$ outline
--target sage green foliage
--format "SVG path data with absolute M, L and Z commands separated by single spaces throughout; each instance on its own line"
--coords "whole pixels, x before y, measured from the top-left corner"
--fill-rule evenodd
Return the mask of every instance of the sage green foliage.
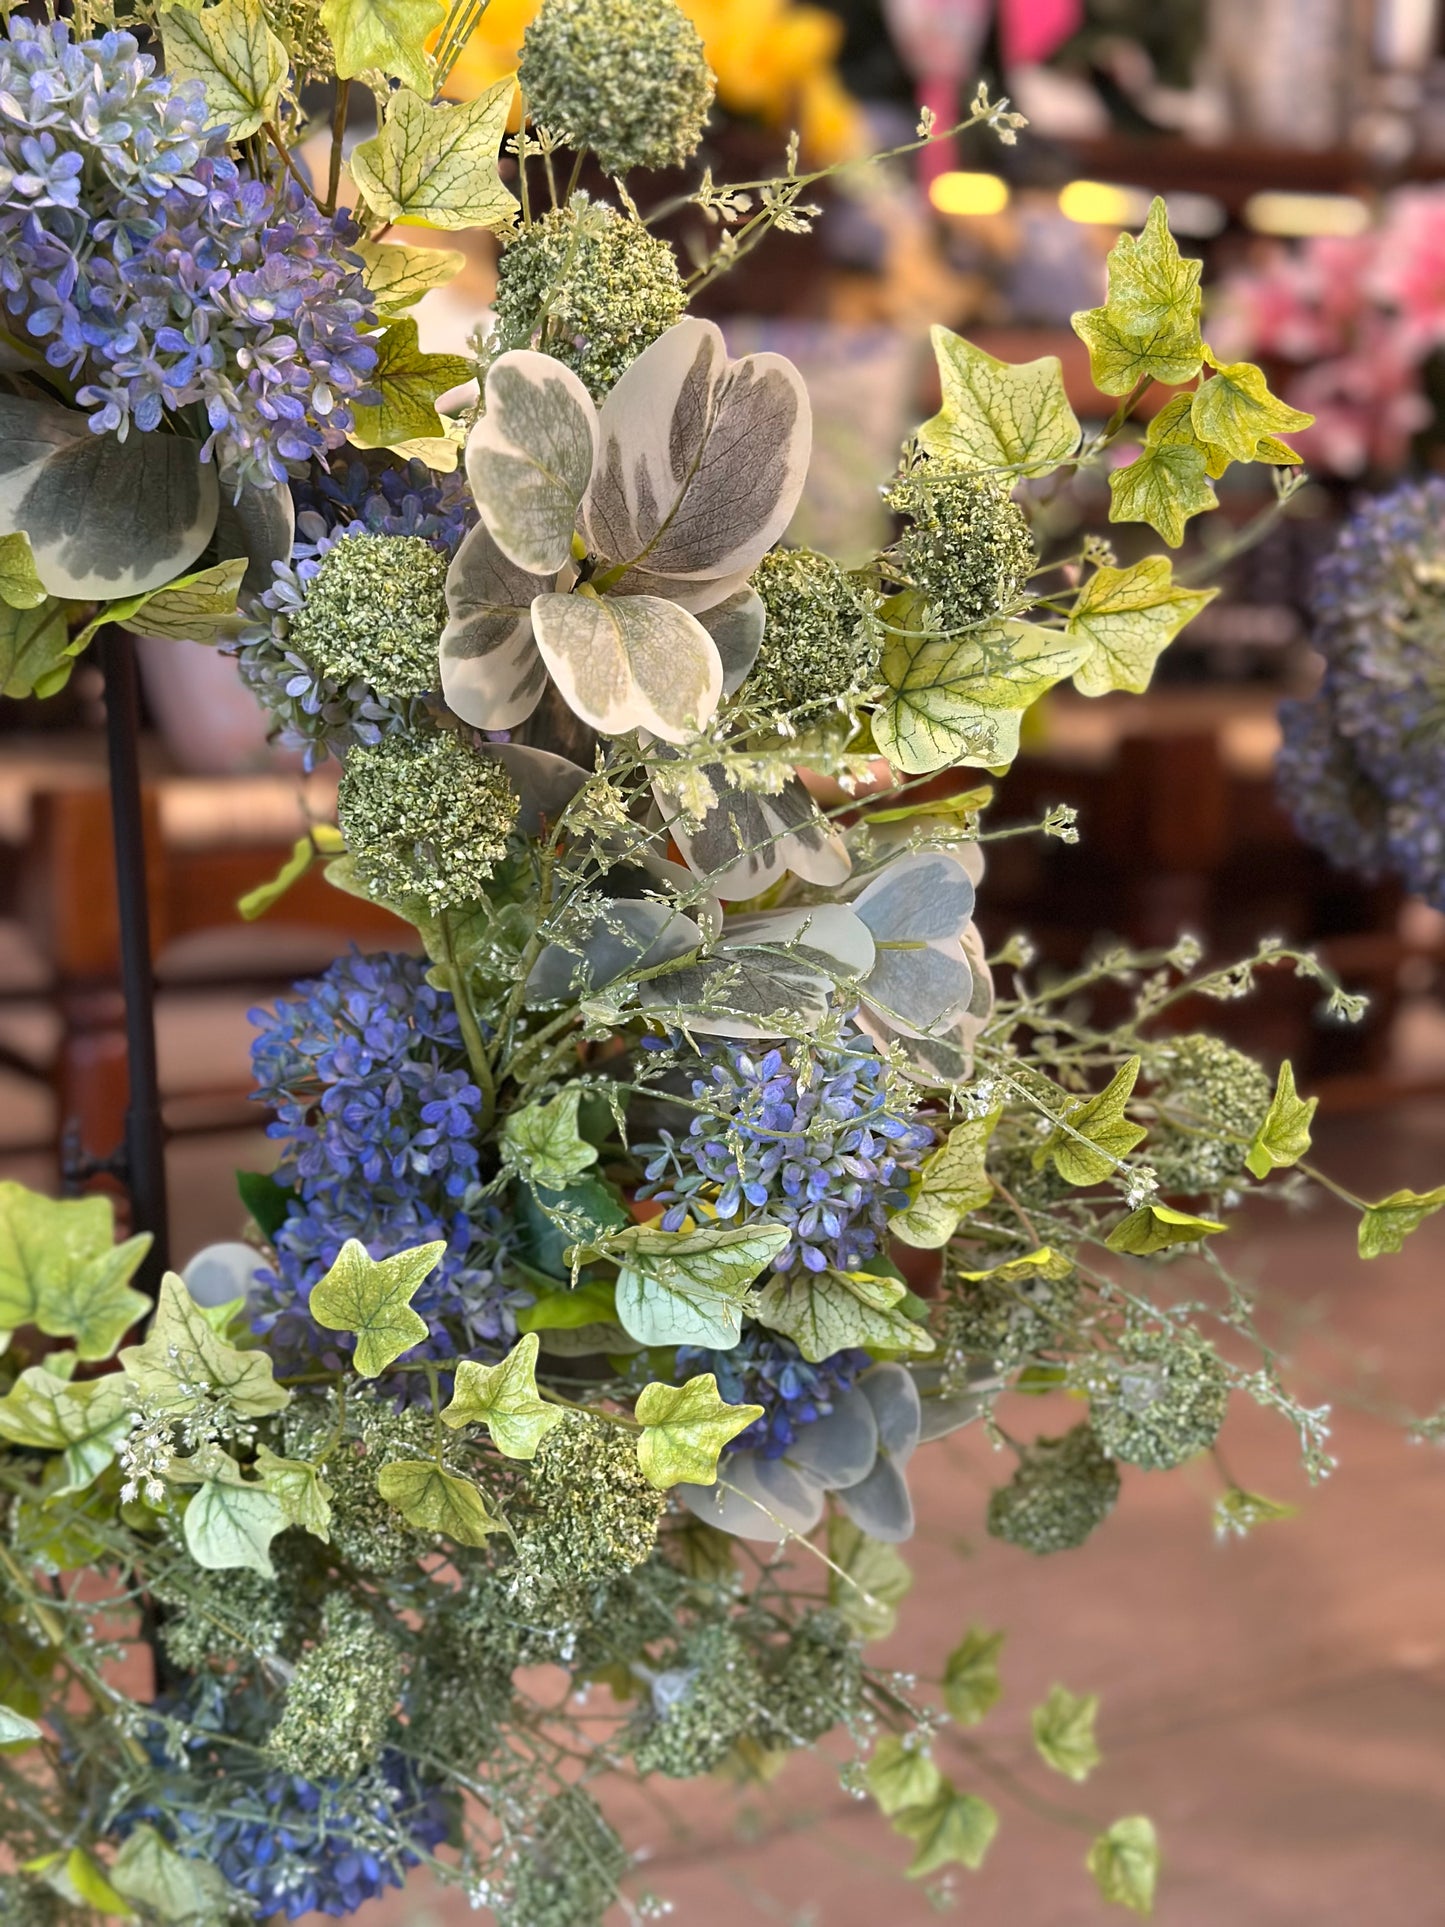
M 517 816 L 519 802 L 500 763 L 477 752 L 452 731 L 438 730 L 413 736 L 388 735 L 375 745 L 356 744 L 348 753 L 338 795 L 338 818 L 359 878 L 376 898 L 393 903 L 419 898 L 433 915 L 469 904 L 480 897 L 502 856 Z
M 1032 1714 L 1032 1727 L 1036 1749 L 1046 1764 L 1069 1779 L 1080 1782 L 1086 1779 L 1101 1757 L 1093 1731 L 1100 1701 L 1096 1695 L 1077 1696 L 1056 1684 L 1043 1704 Z
M 569 1787 L 544 1804 L 526 1829 L 515 1863 L 514 1885 L 497 1909 L 498 1927 L 599 1927 L 615 1896 L 617 1882 L 628 1866 L 628 1855 L 616 1833 L 594 1801 L 581 1788 Z
M 1168 1334 L 1142 1331 L 1125 1332 L 1119 1337 L 1117 1356 L 1102 1367 L 1104 1385 L 1091 1393 L 1092 1427 L 1104 1451 L 1117 1460 L 1155 1470 L 1170 1470 L 1212 1445 L 1222 1426 L 1228 1404 L 1229 1380 L 1225 1367 L 1210 1345 L 1192 1330 Z
M 1144 1917 L 1152 1915 L 1160 1860 L 1157 1838 L 1152 1822 L 1145 1816 L 1131 1816 L 1115 1823 L 1092 1843 L 1086 1862 L 1102 1897 Z
M 287 644 L 301 653 L 320 673 L 341 683 L 364 682 L 383 697 L 401 699 L 424 695 L 438 685 L 437 645 L 447 618 L 444 591 L 448 559 L 429 542 L 417 536 L 358 533 L 342 537 L 321 557 L 316 574 L 306 585 L 304 602 L 289 618 Z
M 945 1703 L 951 1715 L 960 1725 L 971 1726 L 981 1722 L 1001 1697 L 1002 1687 L 999 1675 L 999 1658 L 1006 1634 L 973 1626 L 946 1659 L 943 1684 Z
M 1038 558 L 1027 520 L 1012 496 L 1009 482 L 968 465 L 927 458 L 905 467 L 884 496 L 885 504 L 907 522 L 897 548 L 903 574 L 927 607 L 930 623 L 946 633 L 957 632 L 1015 608 Z
M 1040 1437 L 1020 1450 L 1018 1467 L 1009 1483 L 991 1494 L 986 1521 L 990 1535 L 1042 1555 L 1081 1546 L 1113 1509 L 1120 1487 L 1118 1472 L 1090 1424 L 1082 1424 L 1059 1438 Z
M 302 1655 L 287 1685 L 283 1715 L 271 1735 L 270 1750 L 284 1770 L 311 1780 L 350 1779 L 380 1757 L 403 1680 L 403 1654 L 397 1638 L 362 1601 L 338 1591 L 323 1601 L 324 1635 Z
M 765 626 L 760 650 L 744 687 L 745 699 L 761 711 L 806 717 L 866 689 L 876 676 L 879 640 L 863 588 L 831 558 L 807 549 L 778 548 L 765 557 L 751 579 L 765 609 Z
M 658 1772 L 669 1778 L 687 1779 L 710 1771 L 721 1763 L 738 1739 L 762 1723 L 767 1688 L 761 1666 L 746 1640 L 728 1626 L 709 1626 L 681 1647 L 676 1665 L 652 1682 L 652 1713 L 632 1748 L 634 1764 L 643 1773 Z

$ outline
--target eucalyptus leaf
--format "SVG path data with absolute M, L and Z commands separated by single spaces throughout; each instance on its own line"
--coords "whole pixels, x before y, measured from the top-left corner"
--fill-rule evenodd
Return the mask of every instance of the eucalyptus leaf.
M 672 601 L 648 594 L 612 595 L 538 594 L 531 607 L 533 631 L 543 662 L 571 710 L 601 734 L 618 735 L 643 727 L 670 744 L 691 740 L 714 715 L 722 689 L 722 666 L 716 645 L 699 620 Z
M 945 1028 L 968 1007 L 973 991 L 973 971 L 961 943 L 974 907 L 974 884 L 952 851 L 918 851 L 896 858 L 852 899 L 851 907 L 875 940 L 875 960 L 860 986 L 864 1001 L 883 1015 L 893 1029 L 905 1034 L 928 1035 Z
M 650 900 L 608 899 L 599 903 L 585 924 L 568 935 L 567 942 L 553 941 L 543 948 L 527 979 L 527 1003 L 568 1002 L 578 995 L 589 995 L 627 975 L 691 954 L 700 948 L 704 937 L 698 925 L 666 903 Z
M 310 1292 L 309 1307 L 313 1319 L 325 1328 L 355 1334 L 354 1368 L 364 1377 L 374 1378 L 428 1335 L 427 1323 L 410 1307 L 410 1300 L 445 1256 L 446 1241 L 430 1242 L 379 1261 L 372 1259 L 359 1239 L 347 1239 L 332 1266 Z
M 552 578 L 522 570 L 504 556 L 484 522 L 466 535 L 449 569 L 446 584 L 448 619 L 439 644 L 441 691 L 452 711 L 476 728 L 500 730 L 512 728 L 534 712 L 547 684 L 546 670 L 534 639 L 531 610 L 534 599 L 552 587 Z
M 741 1307 L 750 1285 L 790 1241 L 788 1227 L 763 1224 L 737 1227 L 709 1226 L 690 1232 L 668 1232 L 646 1225 L 615 1233 L 605 1248 L 621 1264 L 616 1289 L 617 1315 L 625 1330 L 643 1346 L 694 1345 L 727 1351 L 741 1338 Z
M 1080 440 L 1080 425 L 1068 401 L 1059 358 L 1051 355 L 1021 364 L 1002 362 L 940 325 L 930 330 L 944 399 L 941 410 L 917 430 L 918 443 L 932 456 L 993 470 L 1007 470 L 1023 475 L 1047 475 L 1074 452 Z
M 381 132 L 356 147 L 351 156 L 352 176 L 371 209 L 388 221 L 447 230 L 481 227 L 500 232 L 513 227 L 517 202 L 501 180 L 498 159 L 515 91 L 514 77 L 507 76 L 464 105 L 428 104 L 432 78 L 399 75 L 405 84 L 390 96 Z M 377 0 L 326 0 L 321 12 L 366 14 Z M 420 12 L 433 12 L 434 0 L 391 0 L 394 5 Z
M 468 438 L 466 456 L 468 478 L 482 518 L 502 554 L 519 569 L 552 576 L 572 559 L 572 545 L 579 507 L 593 472 L 599 441 L 597 410 L 576 373 L 554 358 L 527 348 L 502 354 L 488 369 L 483 393 L 484 411 Z
M 799 779 L 791 777 L 776 794 L 762 794 L 731 783 L 723 765 L 704 764 L 697 773 L 708 781 L 717 800 L 695 824 L 679 812 L 663 771 L 653 780 L 653 792 L 687 866 L 722 900 L 748 899 L 763 893 L 790 871 L 804 881 L 827 887 L 844 882 L 852 866 L 842 836 L 826 821 Z
M 677 1497 L 697 1517 L 727 1534 L 766 1544 L 782 1544 L 790 1535 L 805 1536 L 818 1524 L 824 1510 L 824 1487 L 783 1460 L 765 1458 L 761 1454 L 740 1450 L 727 1455 L 719 1462 L 716 1480 L 710 1483 L 680 1483 L 674 1488 Z

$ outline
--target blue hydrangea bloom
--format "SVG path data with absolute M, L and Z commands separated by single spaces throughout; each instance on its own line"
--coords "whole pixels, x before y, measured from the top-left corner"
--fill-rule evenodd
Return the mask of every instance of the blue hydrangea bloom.
M 390 459 L 378 469 L 358 454 L 332 463 L 329 471 L 314 465 L 303 480 L 292 482 L 291 490 L 296 509 L 296 535 L 292 556 L 313 557 L 327 539 L 359 533 L 418 536 L 429 541 L 441 552 L 452 556 L 477 516 L 461 465 L 450 475 L 437 474 L 416 457 L 401 465 Z
M 750 1449 L 770 1458 L 779 1458 L 796 1439 L 800 1430 L 831 1413 L 835 1399 L 850 1389 L 860 1373 L 872 1362 L 867 1352 L 855 1349 L 840 1351 L 814 1364 L 804 1360 L 792 1341 L 750 1324 L 737 1347 L 725 1352 L 687 1345 L 677 1348 L 676 1379 L 680 1383 L 699 1373 L 714 1373 L 722 1397 L 730 1404 L 752 1403 L 764 1407 L 764 1415 L 723 1447 L 725 1452 Z
M 499 1351 L 515 1337 L 515 1309 L 527 1299 L 501 1282 L 504 1234 L 498 1210 L 480 1197 L 476 1116 L 481 1096 L 470 1074 L 452 998 L 426 982 L 426 960 L 402 954 L 361 955 L 353 951 L 269 1009 L 252 1010 L 255 1098 L 277 1110 L 267 1133 L 283 1145 L 275 1179 L 296 1193 L 287 1217 L 273 1239 L 279 1269 L 264 1275 L 253 1302 L 254 1327 L 274 1354 L 294 1367 L 335 1345 L 306 1311 L 309 1293 L 349 1238 L 359 1239 L 375 1259 L 436 1239 L 449 1247 L 440 1265 L 411 1302 L 433 1331 L 409 1358 Z

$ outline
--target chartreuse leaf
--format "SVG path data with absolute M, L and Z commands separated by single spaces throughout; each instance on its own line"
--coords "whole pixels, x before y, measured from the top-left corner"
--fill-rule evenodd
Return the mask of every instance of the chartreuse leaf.
M 485 1424 L 499 1452 L 511 1459 L 533 1459 L 545 1435 L 566 1419 L 566 1412 L 539 1397 L 535 1375 L 540 1339 L 531 1331 L 496 1365 L 484 1365 L 466 1359 L 457 1365 L 453 1398 L 441 1413 L 442 1421 L 454 1430 L 469 1424 Z
M 193 11 L 180 5 L 160 15 L 167 74 L 179 81 L 201 81 L 212 123 L 225 125 L 230 141 L 241 142 L 277 117 L 280 95 L 290 69 L 289 51 L 269 26 L 261 0 L 216 0 L 215 4 Z
M 1164 1205 L 1148 1204 L 1133 1211 L 1116 1225 L 1106 1239 L 1107 1247 L 1116 1252 L 1146 1256 L 1174 1246 L 1196 1242 L 1207 1236 L 1223 1233 L 1228 1227 L 1221 1222 L 1201 1218 Z
M 356 148 L 350 161 L 353 178 L 372 210 L 388 220 L 447 230 L 477 227 L 506 230 L 514 224 L 517 203 L 501 180 L 497 162 L 516 87 L 510 75 L 463 105 L 428 105 L 431 80 L 410 81 L 391 97 L 380 133 Z M 366 0 L 328 0 L 328 7 L 363 6 Z M 403 0 L 403 4 L 431 5 L 432 0 Z
M 42 1728 L 33 1721 L 15 1711 L 7 1705 L 0 1704 L 0 1746 L 10 1746 L 30 1742 L 42 1737 Z
M 1218 499 L 1209 481 L 1210 448 L 1195 437 L 1190 420 L 1191 396 L 1174 397 L 1149 424 L 1143 447 L 1132 463 L 1110 472 L 1111 505 L 1108 518 L 1114 523 L 1143 522 L 1153 527 L 1172 548 L 1183 542 L 1186 521 L 1194 515 L 1218 507 Z
M 357 254 L 364 263 L 364 280 L 378 314 L 385 318 L 394 317 L 415 305 L 425 294 L 448 284 L 465 265 L 465 256 L 459 251 L 416 247 L 387 242 L 359 240 L 349 244 L 350 252 Z
M 1032 1724 L 1035 1746 L 1043 1761 L 1057 1772 L 1076 1782 L 1083 1782 L 1102 1758 L 1093 1732 L 1099 1703 L 1096 1695 L 1075 1696 L 1060 1685 L 1055 1685 L 1043 1704 L 1033 1711 Z
M 1046 475 L 1074 452 L 1080 440 L 1080 425 L 1067 399 L 1059 357 L 1049 355 L 1021 365 L 1002 362 L 942 326 L 934 325 L 931 334 L 942 386 L 943 408 L 917 431 L 918 441 L 930 455 L 996 470 L 1009 469 L 1025 475 Z
M 378 404 L 353 404 L 352 440 L 361 447 L 389 448 L 413 438 L 438 437 L 442 424 L 436 405 L 437 396 L 472 379 L 474 368 L 466 358 L 448 354 L 428 354 L 420 351 L 418 323 L 410 318 L 392 321 L 377 341 L 377 363 L 366 384 L 381 396 Z
M 275 1454 L 264 1444 L 258 1447 L 255 1467 L 259 1484 L 279 1502 L 288 1525 L 301 1527 L 322 1541 L 329 1542 L 332 1489 L 323 1478 L 319 1467 L 309 1461 L 286 1459 Z
M 427 39 L 445 16 L 441 0 L 323 0 L 319 16 L 334 49 L 336 76 L 350 79 L 369 70 L 378 70 L 427 96 L 433 89 L 432 70 L 425 50 Z M 388 213 L 372 197 L 364 183 L 357 181 L 375 212 Z
M 980 1722 L 998 1701 L 1002 1692 L 998 1661 L 1006 1636 L 1003 1632 L 993 1632 L 981 1627 L 971 1627 L 946 1660 L 943 1681 L 944 1700 L 951 1715 L 960 1725 L 971 1726 Z
M 1401 1252 L 1406 1238 L 1422 1223 L 1445 1205 L 1445 1185 L 1423 1194 L 1406 1189 L 1398 1191 L 1378 1203 L 1367 1205 L 1358 1229 L 1358 1249 L 1360 1257 L 1365 1259 Z
M 506 1164 L 533 1185 L 550 1190 L 564 1190 L 597 1160 L 597 1149 L 582 1137 L 578 1128 L 579 1108 L 584 1092 L 580 1084 L 567 1084 L 551 1101 L 531 1104 L 509 1115 L 502 1128 L 501 1149 Z
M 330 1269 L 311 1291 L 309 1305 L 312 1317 L 326 1329 L 355 1333 L 357 1341 L 353 1357 L 354 1368 L 364 1377 L 375 1378 L 399 1357 L 427 1336 L 427 1323 L 410 1307 L 410 1300 L 445 1255 L 446 1241 L 431 1242 L 378 1261 L 371 1259 L 361 1241 L 348 1238 Z
M 37 1873 L 52 1890 L 74 1906 L 95 1910 L 111 1918 L 134 1920 L 136 1916 L 126 1901 L 109 1882 L 97 1861 L 79 1846 L 66 1851 L 62 1849 L 23 1864 L 23 1871 Z
M 643 1429 L 637 1444 L 638 1462 L 648 1482 L 662 1490 L 680 1483 L 712 1485 L 718 1477 L 718 1456 L 726 1443 L 763 1415 L 763 1407 L 748 1404 L 730 1405 L 720 1397 L 714 1373 L 697 1375 L 680 1386 L 652 1383 L 643 1388 L 636 1401 L 635 1417 Z
M 176 640 L 211 642 L 233 633 L 238 624 L 237 599 L 247 564 L 244 558 L 235 558 L 192 573 L 138 599 L 122 614 L 116 613 L 116 604 L 103 611 L 101 620 L 114 621 L 130 632 Z
M 268 1578 L 275 1575 L 269 1551 L 271 1541 L 288 1523 L 285 1509 L 276 1495 L 259 1484 L 247 1484 L 236 1460 L 215 1449 L 205 1455 L 206 1475 L 185 1508 L 183 1527 L 187 1547 L 199 1565 L 212 1570 L 251 1569 Z
M 752 1282 L 789 1242 L 788 1227 L 763 1224 L 737 1227 L 709 1226 L 690 1232 L 669 1232 L 647 1225 L 624 1230 L 607 1240 L 606 1253 L 620 1262 L 615 1301 L 618 1319 L 630 1336 L 645 1346 L 690 1344 L 730 1350 L 741 1337 L 741 1305 Z
M 1145 1917 L 1152 1915 L 1160 1859 L 1156 1833 L 1152 1822 L 1145 1816 L 1129 1816 L 1115 1823 L 1092 1843 L 1085 1861 L 1102 1897 Z
M 895 1281 L 830 1270 L 820 1274 L 774 1275 L 753 1308 L 755 1320 L 791 1339 L 809 1362 L 818 1362 L 842 1349 L 863 1348 L 877 1352 L 925 1354 L 935 1349 L 931 1333 L 895 1308 L 905 1295 L 905 1287 Z
M 836 1514 L 828 1523 L 828 1551 L 834 1567 L 829 1579 L 829 1602 L 859 1638 L 869 1642 L 887 1637 L 896 1625 L 898 1607 L 913 1585 L 913 1572 L 895 1546 L 873 1539 L 843 1514 Z
M 0 536 L 0 601 L 15 609 L 34 609 L 46 601 L 46 593 L 36 568 L 28 537 L 22 530 Z
M 999 1825 L 996 1809 L 977 1796 L 958 1792 L 949 1781 L 943 1781 L 933 1799 L 924 1805 L 910 1807 L 897 1814 L 892 1823 L 895 1831 L 915 1841 L 918 1850 L 905 1872 L 910 1879 L 922 1879 L 951 1864 L 960 1864 L 973 1871 L 980 1868 Z
M 1074 687 L 1085 696 L 1100 696 L 1119 689 L 1142 694 L 1148 687 L 1157 658 L 1171 641 L 1218 593 L 1216 589 L 1193 591 L 1174 585 L 1169 558 L 1154 555 L 1128 568 L 1100 567 L 1085 581 L 1067 621 L 1068 634 L 1091 642 L 1091 651 L 1074 675 Z
M 958 1272 L 959 1279 L 969 1282 L 987 1281 L 995 1285 L 1032 1284 L 1041 1278 L 1047 1281 L 1060 1281 L 1069 1275 L 1074 1266 L 1067 1257 L 1045 1246 L 986 1270 Z
M 490 1534 L 505 1530 L 504 1522 L 490 1512 L 480 1491 L 468 1481 L 447 1472 L 433 1460 L 398 1460 L 381 1467 L 376 1484 L 382 1497 L 399 1510 L 408 1523 L 420 1530 L 438 1533 L 462 1545 L 483 1546 Z
M 1148 1135 L 1145 1127 L 1131 1122 L 1125 1111 L 1139 1074 L 1140 1059 L 1136 1056 L 1124 1063 L 1104 1090 L 1070 1108 L 1057 1128 L 1033 1156 L 1036 1169 L 1052 1158 L 1059 1175 L 1072 1185 L 1086 1185 L 1099 1182 L 1113 1174 L 1118 1162 Z
M 916 1248 L 937 1249 L 947 1244 L 963 1218 L 993 1197 L 993 1186 L 985 1168 L 985 1151 L 1002 1112 L 996 1111 L 984 1117 L 959 1124 L 951 1129 L 945 1141 L 930 1154 L 910 1183 L 910 1202 L 889 1220 L 891 1233 Z
M 1280 1065 L 1275 1093 L 1268 1112 L 1252 1139 L 1246 1158 L 1247 1169 L 1258 1179 L 1265 1179 L 1273 1169 L 1295 1165 L 1306 1153 L 1311 1145 L 1310 1127 L 1318 1102 L 1317 1097 L 1302 1101 L 1297 1094 L 1291 1062 L 1287 1060 Z
M 538 1298 L 534 1304 L 520 1310 L 517 1315 L 518 1328 L 524 1332 L 579 1329 L 596 1324 L 617 1324 L 614 1285 L 612 1280 L 596 1280 L 571 1289 L 558 1288 Z
M 109 1199 L 99 1196 L 55 1202 L 10 1181 L 0 1182 L 0 1334 L 31 1323 L 47 1336 L 72 1338 L 82 1360 L 107 1359 L 124 1331 L 148 1310 L 151 1302 L 126 1284 L 152 1243 L 148 1233 L 114 1244 L 113 1208 Z
M 152 1826 L 141 1824 L 128 1833 L 110 1870 L 112 1886 L 124 1899 L 147 1911 L 163 1923 L 175 1923 L 175 1927 L 198 1927 L 201 1922 L 225 1917 L 231 1888 L 219 1870 L 204 1861 L 176 1853 Z
M 1215 1502 L 1214 1523 L 1217 1534 L 1225 1536 L 1231 1533 L 1244 1536 L 1260 1524 L 1281 1521 L 1295 1516 L 1298 1508 L 1240 1488 L 1230 1488 Z
M 17 700 L 34 695 L 45 697 L 55 694 L 69 679 L 76 650 L 69 633 L 63 604 L 46 598 L 38 604 L 13 605 L 7 601 L 0 603 L 0 695 Z
M 317 848 L 309 832 L 295 841 L 291 854 L 272 878 L 242 896 L 237 903 L 237 910 L 242 919 L 248 921 L 257 920 L 278 902 L 310 869 L 318 854 Z
M 1206 345 L 1202 353 L 1205 364 L 1216 373 L 1201 383 L 1191 400 L 1192 425 L 1198 438 L 1220 448 L 1230 459 L 1242 462 L 1262 460 L 1278 465 L 1298 462 L 1301 458 L 1277 438 L 1311 427 L 1315 416 L 1289 406 L 1270 392 L 1263 370 L 1250 362 L 1218 363 Z
M 910 1737 L 886 1734 L 877 1742 L 864 1770 L 864 1781 L 884 1816 L 891 1817 L 908 1809 L 925 1806 L 933 1800 L 944 1785 L 942 1776 L 926 1746 Z
M 63 1453 L 63 1483 L 50 1489 L 54 1496 L 78 1492 L 89 1486 L 112 1461 L 117 1447 L 130 1428 L 131 1395 L 129 1385 L 120 1372 L 76 1383 L 42 1365 L 26 1368 L 0 1402 L 0 1438 L 17 1445 Z
M 143 1343 L 123 1349 L 119 1362 L 142 1400 L 153 1410 L 179 1417 L 196 1411 L 208 1397 L 220 1398 L 238 1417 L 262 1417 L 284 1409 L 292 1394 L 275 1383 L 271 1357 L 261 1350 L 242 1351 L 230 1345 L 214 1329 L 203 1308 L 195 1302 L 179 1275 L 167 1272 L 162 1282 L 155 1316 Z
M 1191 380 L 1200 370 L 1204 352 L 1200 331 L 1202 262 L 1183 259 L 1169 231 L 1165 202 L 1156 196 L 1141 235 L 1122 234 L 1108 257 L 1108 299 L 1104 307 L 1073 314 L 1072 327 L 1089 348 L 1092 380 L 1104 394 L 1125 395 L 1147 378 L 1173 386 Z

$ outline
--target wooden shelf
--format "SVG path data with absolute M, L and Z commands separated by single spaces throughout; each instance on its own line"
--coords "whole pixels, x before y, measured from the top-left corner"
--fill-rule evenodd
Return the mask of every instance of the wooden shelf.
M 1168 191 L 1185 190 L 1212 195 L 1236 215 L 1251 195 L 1263 189 L 1324 193 L 1374 191 L 1406 181 L 1431 181 L 1445 178 L 1445 156 L 1421 156 L 1390 167 L 1355 149 L 1310 150 L 1244 140 L 1207 145 L 1173 137 L 1111 137 L 1037 142 L 1083 177 Z

